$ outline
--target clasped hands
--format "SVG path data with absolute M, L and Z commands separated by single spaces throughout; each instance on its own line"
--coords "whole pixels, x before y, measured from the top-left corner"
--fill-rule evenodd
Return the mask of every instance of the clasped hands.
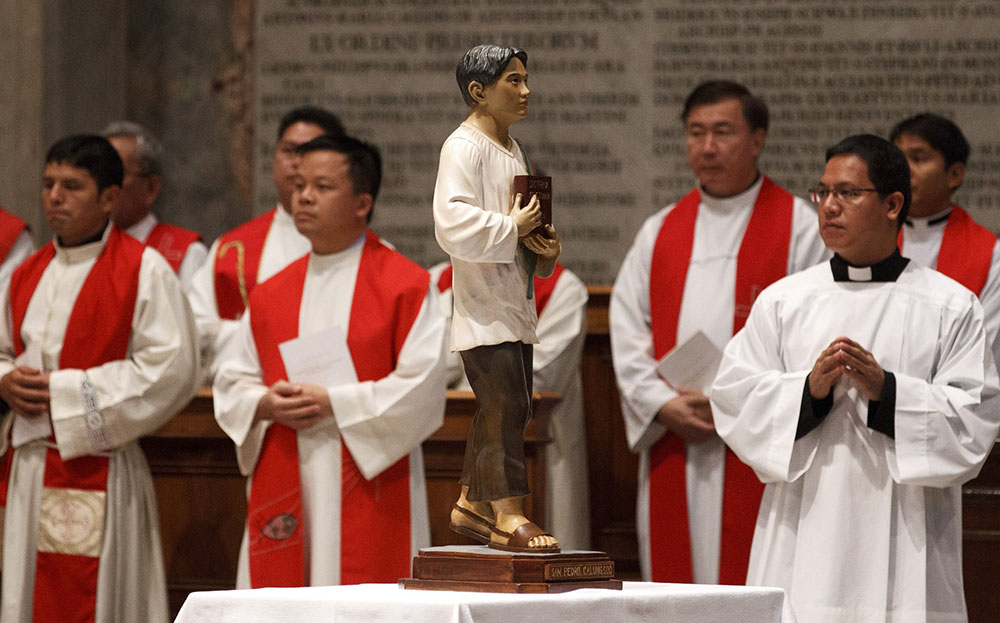
M 871 401 L 879 401 L 885 378 L 884 371 L 871 353 L 852 340 L 846 337 L 838 337 L 818 357 L 809 375 L 809 391 L 813 399 L 820 400 L 828 396 L 836 382 L 845 374 L 855 381 L 862 393 Z
M 687 442 L 694 443 L 702 443 L 708 441 L 716 436 L 716 432 L 709 398 L 701 391 L 686 389 L 678 389 L 678 395 L 661 406 L 657 414 L 657 420 L 671 432 L 677 435 Z
M 510 214 L 517 228 L 518 236 L 527 248 L 543 259 L 554 260 L 558 258 L 561 253 L 561 244 L 557 233 L 551 225 L 545 225 L 543 232 L 532 234 L 531 232 L 542 224 L 542 218 L 540 205 L 537 196 L 533 194 L 527 204 L 522 206 L 523 197 L 521 193 L 517 193 L 514 198 Z
M 49 410 L 50 397 L 49 386 L 49 373 L 27 366 L 18 366 L 0 378 L 0 396 L 14 412 L 30 417 L 44 416 Z
M 279 381 L 272 385 L 258 403 L 255 413 L 255 420 L 270 420 L 296 430 L 305 430 L 314 426 L 323 419 L 333 417 L 333 409 L 326 389 L 314 384 Z

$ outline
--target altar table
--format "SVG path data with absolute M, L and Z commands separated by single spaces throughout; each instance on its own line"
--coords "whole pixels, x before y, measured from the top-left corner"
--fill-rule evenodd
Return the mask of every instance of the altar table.
M 784 591 L 774 588 L 625 582 L 623 590 L 582 589 L 559 594 L 515 594 L 406 590 L 392 584 L 368 584 L 347 586 L 196 592 L 189 596 L 179 613 L 175 623 L 269 623 L 296 622 L 377 623 L 382 622 L 447 623 L 503 623 L 537 621 L 668 623 L 674 622 L 693 623 L 790 623 L 793 619 L 787 615 L 783 618 Z

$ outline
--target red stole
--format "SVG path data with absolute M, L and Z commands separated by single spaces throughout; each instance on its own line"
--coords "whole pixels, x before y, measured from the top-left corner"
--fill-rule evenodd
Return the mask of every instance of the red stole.
M 552 275 L 546 278 L 534 276 L 534 292 L 535 298 L 536 314 L 540 316 L 545 308 L 564 269 L 562 265 L 557 263 Z M 447 266 L 438 277 L 437 285 L 439 292 L 443 293 L 452 287 L 453 281 L 453 270 L 452 266 Z
M 27 228 L 27 224 L 23 220 L 12 214 L 0 208 L 0 263 L 4 260 L 12 248 L 20 234 Z
M 966 211 L 954 204 L 945 227 L 938 255 L 936 270 L 957 281 L 979 296 L 987 280 L 992 261 L 993 248 L 997 240 L 996 236 L 989 230 L 975 222 Z M 903 247 L 903 230 L 899 230 L 898 245 L 902 253 Z
M 105 246 L 85 280 L 69 318 L 59 360 L 59 369 L 86 369 L 126 357 L 138 288 L 143 245 L 113 226 Z M 39 550 L 37 554 L 34 588 L 34 621 L 94 621 L 99 557 Z M 63 461 L 54 447 L 47 450 L 44 480 L 46 490 L 69 489 L 106 492 L 109 458 L 104 456 L 91 455 Z M 11 286 L 11 305 L 15 354 L 19 355 L 25 348 L 21 336 L 21 328 L 29 302 L 45 270 L 56 253 L 53 244 L 49 243 L 25 261 L 13 274 Z
M 256 286 L 260 261 L 264 244 L 278 208 L 276 208 L 242 225 L 220 237 L 215 259 L 214 283 L 217 305 L 220 318 L 233 320 L 241 316 L 249 300 L 249 294 Z
M 410 535 L 409 462 L 406 456 L 370 481 L 365 481 L 346 446 L 341 441 L 341 583 L 394 582 L 408 574 L 410 563 Z M 251 587 L 308 585 L 303 554 L 303 521 L 296 431 L 275 423 L 267 430 L 261 454 L 253 475 L 248 506 L 248 526 Z M 426 297 L 428 274 L 404 257 L 382 245 L 374 234 L 368 231 L 358 271 L 346 340 L 360 381 L 377 380 L 391 373 L 410 329 Z M 277 345 L 298 336 L 298 319 L 309 256 L 304 256 L 255 289 L 251 297 L 251 323 L 266 386 L 287 378 Z
M 179 270 L 189 246 L 200 239 L 200 234 L 176 226 L 158 222 L 151 231 L 146 241 L 146 245 L 159 251 L 168 262 L 176 274 Z
M 649 451 L 650 543 L 652 579 L 659 582 L 693 582 L 686 494 L 685 461 L 685 443 L 680 437 L 667 433 Z M 760 291 L 787 273 L 794 198 L 765 176 L 738 252 L 733 329 L 734 334 L 743 327 L 753 302 Z M 655 356 L 659 359 L 676 345 L 678 320 L 693 245 L 696 219 L 701 197 L 697 189 L 682 198 L 665 218 L 653 250 L 650 279 L 650 307 Z M 723 499 L 719 583 L 744 585 L 757 512 L 764 487 L 754 473 L 727 448 Z

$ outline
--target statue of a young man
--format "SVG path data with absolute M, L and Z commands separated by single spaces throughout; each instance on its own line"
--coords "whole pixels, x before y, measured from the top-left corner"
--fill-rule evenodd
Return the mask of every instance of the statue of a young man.
M 532 291 L 533 275 L 550 276 L 562 249 L 554 228 L 545 225 L 542 233 L 530 234 L 542 221 L 537 197 L 512 196 L 513 177 L 530 173 L 521 145 L 509 135 L 509 125 L 527 116 L 527 54 L 521 49 L 482 44 L 466 52 L 455 73 L 464 99 L 471 109 L 469 116 L 449 137 L 442 146 L 434 199 L 435 238 L 452 259 L 454 302 L 451 348 L 459 352 L 478 405 L 467 443 L 460 496 L 451 513 L 451 528 L 499 549 L 546 552 L 558 551 L 558 541 L 524 516 L 522 501 L 529 492 L 525 464 L 523 430 L 531 416 L 532 355 L 537 319 Z

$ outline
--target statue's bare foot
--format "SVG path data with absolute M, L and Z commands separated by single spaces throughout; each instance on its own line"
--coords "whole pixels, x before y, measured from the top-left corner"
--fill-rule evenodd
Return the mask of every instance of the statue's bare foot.
M 450 529 L 487 545 L 491 539 L 493 526 L 495 522 L 494 512 L 489 502 L 481 501 L 471 501 L 467 499 L 468 486 L 463 486 L 460 497 L 453 507 L 450 517 Z

